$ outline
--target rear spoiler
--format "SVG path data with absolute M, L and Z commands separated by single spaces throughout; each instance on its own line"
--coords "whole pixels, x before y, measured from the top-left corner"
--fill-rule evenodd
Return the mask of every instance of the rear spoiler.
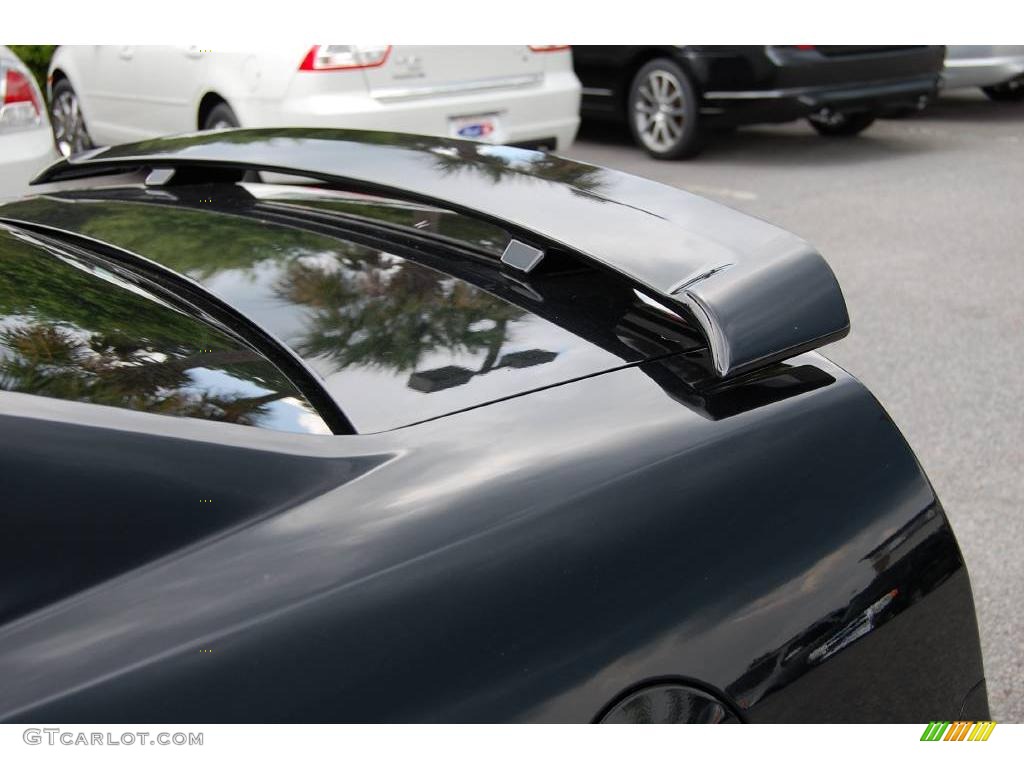
M 144 169 L 152 169 L 151 183 L 197 183 L 240 180 L 245 171 L 262 170 L 315 178 L 346 189 L 424 202 L 498 223 L 516 237 L 502 259 L 509 267 L 529 272 L 549 249 L 567 250 L 623 276 L 656 303 L 691 316 L 703 329 L 718 376 L 731 376 L 805 352 L 845 336 L 849 329 L 848 313 L 839 284 L 823 257 L 804 240 L 765 222 L 672 187 L 616 171 L 578 163 L 532 150 L 402 134 L 326 129 L 246 129 L 164 138 L 86 152 L 52 165 L 32 182 L 37 184 Z

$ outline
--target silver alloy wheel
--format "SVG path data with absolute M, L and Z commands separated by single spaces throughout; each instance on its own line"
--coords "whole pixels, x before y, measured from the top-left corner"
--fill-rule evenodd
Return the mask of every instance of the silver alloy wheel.
M 56 145 L 61 154 L 66 157 L 85 150 L 94 146 L 87 132 L 76 95 L 71 89 L 62 89 L 55 98 L 51 108 L 51 119 Z
M 634 116 L 637 132 L 645 145 L 654 152 L 665 152 L 673 148 L 681 139 L 685 126 L 684 94 L 682 85 L 674 74 L 662 69 L 654 69 L 647 76 L 643 84 L 638 87 L 634 107 Z
M 209 130 L 214 130 L 231 129 L 236 127 L 235 125 L 224 119 L 219 119 L 207 129 Z
M 835 111 L 829 108 L 823 108 L 818 111 L 809 115 L 807 119 L 813 123 L 826 126 L 834 127 L 844 124 L 848 119 L 847 115 L 841 112 Z

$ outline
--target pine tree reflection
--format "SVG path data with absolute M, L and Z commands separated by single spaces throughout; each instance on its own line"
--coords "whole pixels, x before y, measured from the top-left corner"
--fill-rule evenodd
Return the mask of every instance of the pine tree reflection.
M 402 372 L 415 369 L 427 354 L 440 350 L 454 354 L 486 354 L 483 362 L 476 371 L 456 365 L 411 374 L 408 386 L 424 393 L 466 384 L 474 377 L 499 368 L 520 368 L 551 362 L 558 354 L 537 349 L 500 355 L 509 333 L 509 323 L 525 316 L 525 311 L 464 282 L 385 253 L 354 245 L 344 248 L 334 260 L 298 259 L 291 261 L 276 285 L 277 296 L 311 310 L 300 337 L 289 342 L 306 358 L 327 358 L 338 368 L 356 365 Z
M 298 415 L 313 417 L 313 410 L 288 379 L 262 356 L 195 318 L 178 311 L 108 273 L 66 255 L 50 259 L 31 252 L 11 237 L 0 240 L 0 389 L 163 414 L 298 431 L 328 431 L 325 425 L 302 421 Z

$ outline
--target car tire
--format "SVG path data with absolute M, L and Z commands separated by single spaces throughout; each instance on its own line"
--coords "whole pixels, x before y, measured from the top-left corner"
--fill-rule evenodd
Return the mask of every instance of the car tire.
M 875 122 L 877 116 L 871 112 L 856 112 L 852 113 L 834 112 L 827 115 L 812 115 L 807 118 L 812 127 L 822 136 L 833 137 L 847 137 L 854 136 L 865 130 Z
M 201 126 L 202 130 L 214 130 L 240 127 L 240 123 L 237 117 L 231 108 L 225 102 L 220 102 L 213 107 L 206 115 Z
M 658 159 L 680 159 L 694 156 L 701 150 L 706 138 L 706 131 L 699 118 L 699 96 L 690 79 L 681 67 L 671 59 L 659 58 L 646 63 L 634 76 L 629 92 L 627 110 L 629 125 L 635 142 L 651 156 Z
M 50 118 L 55 144 L 60 154 L 66 157 L 85 151 L 95 146 L 89 134 L 82 114 L 78 97 L 68 80 L 63 77 L 53 83 L 50 110 Z
M 990 100 L 1002 102 L 1015 102 L 1024 100 L 1024 78 L 1020 77 L 1004 83 L 987 87 L 981 89 Z

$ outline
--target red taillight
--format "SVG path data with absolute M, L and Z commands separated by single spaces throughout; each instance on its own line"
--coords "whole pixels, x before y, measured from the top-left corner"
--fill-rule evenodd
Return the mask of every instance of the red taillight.
M 530 45 L 528 47 L 530 51 L 537 53 L 544 53 L 568 50 L 571 46 L 567 45 Z
M 330 71 L 350 69 L 360 69 L 378 67 L 385 63 L 391 50 L 391 45 L 360 46 L 354 45 L 321 45 L 313 45 L 299 66 L 299 71 Z
M 797 50 L 806 51 L 812 51 L 816 49 L 816 45 L 798 45 L 794 46 Z
M 14 69 L 7 69 L 5 79 L 5 85 L 3 101 L 4 106 L 26 102 L 32 105 L 37 114 L 42 112 L 42 108 L 33 86 L 28 76 Z
M 43 107 L 39 93 L 27 72 L 10 66 L 0 66 L 2 77 L 0 83 L 0 132 L 36 127 L 42 123 Z

